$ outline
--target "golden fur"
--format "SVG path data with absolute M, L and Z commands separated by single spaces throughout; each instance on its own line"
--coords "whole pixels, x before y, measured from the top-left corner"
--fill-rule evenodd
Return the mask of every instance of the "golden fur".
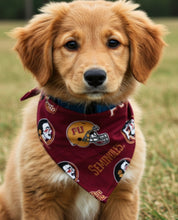
M 45 93 L 69 102 L 89 104 L 93 101 L 108 104 L 117 104 L 128 100 L 133 93 L 138 81 L 144 83 L 159 60 L 164 44 L 162 39 L 163 27 L 152 22 L 145 13 L 137 9 L 138 5 L 130 2 L 120 1 L 114 3 L 102 1 L 77 1 L 70 3 L 49 3 L 41 9 L 41 14 L 35 16 L 26 27 L 14 29 L 13 36 L 18 40 L 15 49 L 19 54 L 23 64 L 35 76 L 40 87 Z M 138 218 L 139 206 L 139 184 L 143 173 L 145 160 L 145 141 L 139 126 L 140 112 L 133 100 L 132 105 L 135 113 L 136 131 L 136 149 L 130 165 L 123 177 L 108 200 L 106 204 L 102 204 L 82 189 L 62 171 L 49 156 L 42 146 L 36 131 L 36 117 L 37 107 L 39 96 L 31 100 L 24 110 L 22 128 L 16 140 L 6 168 L 4 184 L 0 187 L 0 219 L 5 220 L 60 220 L 64 219 L 85 220 L 99 219 L 106 220 L 133 220 Z M 86 89 L 86 85 L 83 79 L 83 73 L 92 68 L 101 68 L 107 73 L 107 81 L 102 91 L 90 91 Z M 70 41 L 78 42 L 79 48 L 75 50 L 70 50 L 63 45 Z M 110 38 L 121 42 L 117 48 L 108 48 L 107 43 Z

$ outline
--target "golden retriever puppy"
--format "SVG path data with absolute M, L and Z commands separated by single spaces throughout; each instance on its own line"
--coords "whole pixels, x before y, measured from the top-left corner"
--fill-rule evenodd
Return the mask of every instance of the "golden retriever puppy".
M 15 29 L 12 34 L 17 40 L 15 49 L 19 54 L 23 64 L 34 76 L 38 83 L 38 89 L 34 89 L 26 94 L 22 100 L 32 97 L 24 110 L 22 128 L 16 140 L 6 168 L 4 184 L 0 187 L 0 220 L 61 220 L 65 219 L 74 220 L 133 220 L 138 218 L 139 208 L 139 184 L 143 173 L 145 160 L 145 142 L 139 125 L 140 115 L 138 107 L 130 98 L 139 82 L 144 83 L 159 60 L 164 44 L 163 37 L 163 27 L 152 22 L 143 11 L 137 10 L 138 5 L 128 1 L 109 2 L 103 1 L 76 1 L 69 3 L 49 3 L 41 9 L 41 14 L 34 16 L 27 26 Z

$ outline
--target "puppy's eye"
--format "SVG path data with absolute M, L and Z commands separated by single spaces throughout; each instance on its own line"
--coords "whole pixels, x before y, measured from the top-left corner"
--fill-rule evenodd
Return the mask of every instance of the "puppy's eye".
M 79 46 L 79 44 L 75 41 L 69 41 L 63 46 L 69 50 L 74 51 L 78 50 Z
M 109 48 L 113 48 L 113 49 L 117 48 L 120 44 L 121 43 L 117 40 L 113 39 L 109 39 L 107 43 L 107 45 Z

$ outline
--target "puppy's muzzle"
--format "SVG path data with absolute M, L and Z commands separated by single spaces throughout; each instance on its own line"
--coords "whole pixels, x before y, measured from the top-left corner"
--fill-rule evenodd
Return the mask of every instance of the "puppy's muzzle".
M 92 69 L 87 70 L 84 74 L 84 78 L 85 82 L 87 82 L 88 85 L 96 88 L 97 87 L 103 85 L 106 80 L 106 78 L 107 76 L 105 71 L 101 69 L 94 68 Z

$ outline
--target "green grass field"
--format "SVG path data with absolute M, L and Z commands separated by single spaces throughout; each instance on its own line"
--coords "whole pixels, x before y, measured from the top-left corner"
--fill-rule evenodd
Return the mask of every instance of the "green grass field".
M 146 85 L 141 87 L 136 97 L 136 99 L 142 108 L 143 112 L 142 128 L 147 142 L 147 161 L 145 173 L 141 185 L 141 201 L 140 220 L 178 220 L 178 137 L 177 139 L 178 131 L 178 19 L 158 19 L 155 21 L 166 25 L 170 33 L 165 38 L 168 45 L 164 52 L 162 61 L 157 69 L 153 73 Z M 5 161 L 9 154 L 11 143 L 20 126 L 21 118 L 21 113 L 24 103 L 20 103 L 19 98 L 30 89 L 34 87 L 34 82 L 30 74 L 25 72 L 17 56 L 11 49 L 14 44 L 13 40 L 6 36 L 5 32 L 7 32 L 14 27 L 23 25 L 23 22 L 0 22 L 0 183 L 3 183 L 3 174 L 5 166 Z

